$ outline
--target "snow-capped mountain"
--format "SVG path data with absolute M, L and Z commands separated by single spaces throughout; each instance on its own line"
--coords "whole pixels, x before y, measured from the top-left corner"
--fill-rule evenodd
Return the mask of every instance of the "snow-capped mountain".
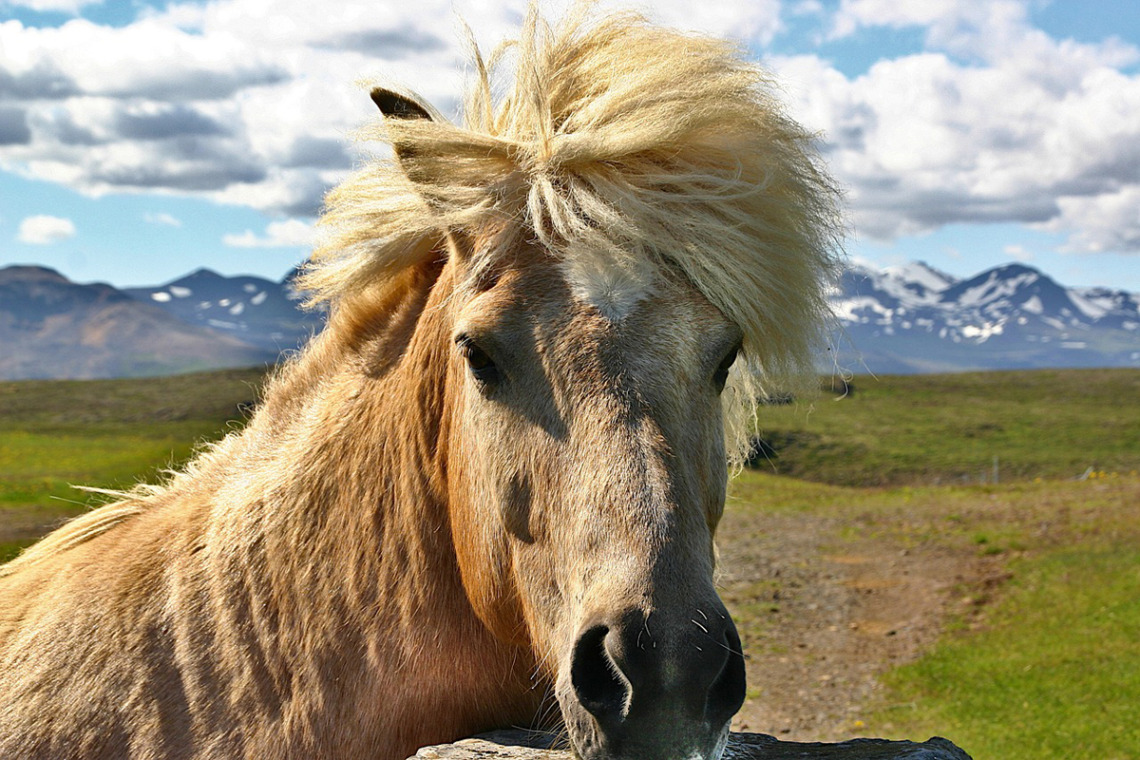
M 99 378 L 156 375 L 216 368 L 254 366 L 274 361 L 276 354 L 217 331 L 189 324 L 156 306 L 140 302 L 108 284 L 75 284 L 54 270 L 33 266 L 13 266 L 0 269 L 0 379 L 71 378 Z
M 126 289 L 126 293 L 139 300 L 153 304 L 184 321 L 223 332 L 255 346 L 276 352 L 297 348 L 323 327 L 323 314 L 300 308 L 301 297 L 293 285 L 297 272 L 292 270 L 280 283 L 254 276 L 224 276 L 207 269 L 198 269 L 190 274 L 161 286 Z
M 967 279 L 958 279 L 918 262 L 880 271 L 857 266 L 845 273 L 831 302 L 845 331 L 839 342 L 841 363 L 854 372 L 917 372 L 1050 367 L 1140 366 L 1140 298 L 1135 294 L 1103 288 L 1065 288 L 1040 271 L 1020 264 L 1003 265 Z

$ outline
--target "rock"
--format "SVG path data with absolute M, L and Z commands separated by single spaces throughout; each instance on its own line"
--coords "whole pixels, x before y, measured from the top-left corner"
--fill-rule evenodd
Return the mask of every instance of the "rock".
M 921 743 L 876 739 L 856 739 L 835 744 L 785 742 L 768 735 L 751 733 L 732 733 L 723 760 L 971 760 L 969 755 L 948 740 L 937 736 Z M 423 760 L 572 760 L 572 754 L 555 734 L 516 730 L 499 731 L 450 744 L 423 748 L 414 757 Z

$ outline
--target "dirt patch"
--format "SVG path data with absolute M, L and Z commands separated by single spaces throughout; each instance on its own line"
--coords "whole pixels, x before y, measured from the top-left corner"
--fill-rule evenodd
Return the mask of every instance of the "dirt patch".
M 734 722 L 733 730 L 769 733 L 790 740 L 837 741 L 861 734 L 863 712 L 881 693 L 880 676 L 894 666 L 913 660 L 932 646 L 950 616 L 983 597 L 974 591 L 1005 579 L 1000 559 L 932 543 L 907 546 L 881 538 L 852 537 L 851 521 L 808 514 L 770 514 L 730 515 L 725 518 L 721 534 L 721 593 L 738 623 L 747 656 L 749 698 Z

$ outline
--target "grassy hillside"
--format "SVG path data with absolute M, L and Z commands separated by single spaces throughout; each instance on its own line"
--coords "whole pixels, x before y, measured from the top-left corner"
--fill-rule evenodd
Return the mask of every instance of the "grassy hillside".
M 100 500 L 72 487 L 76 485 L 123 489 L 142 481 L 153 482 L 161 477 L 161 469 L 179 466 L 199 442 L 219 437 L 243 419 L 248 405 L 256 401 L 262 370 L 229 370 L 149 379 L 78 381 L 38 381 L 0 382 L 0 562 L 8 558 L 60 520 L 78 513 Z
M 752 461 L 758 470 L 825 483 L 846 485 L 955 484 L 992 482 L 996 456 L 1000 481 L 1077 477 L 1088 470 L 1125 473 L 1140 469 L 1140 370 L 1051 370 L 910 376 L 858 377 L 852 394 L 841 398 L 826 394 L 812 401 L 764 408 L 760 417 L 759 436 L 766 444 Z

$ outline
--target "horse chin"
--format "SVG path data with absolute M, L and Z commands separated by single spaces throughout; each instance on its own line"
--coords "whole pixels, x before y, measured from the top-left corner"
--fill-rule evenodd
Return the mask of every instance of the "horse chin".
M 645 729 L 637 742 L 615 742 L 590 714 L 574 701 L 572 697 L 570 703 L 560 700 L 566 731 L 575 757 L 579 760 L 721 760 L 727 746 L 731 721 L 724 723 L 718 731 L 709 731 L 707 736 L 699 738 L 690 734 L 686 736 L 687 741 L 661 741 L 675 732 L 675 728 L 662 726 L 660 736 L 655 735 L 652 728 Z M 692 733 L 702 733 L 697 729 Z
M 711 753 L 706 756 L 708 760 L 720 760 L 724 753 L 728 743 L 731 721 L 725 723 L 718 737 L 715 745 Z

